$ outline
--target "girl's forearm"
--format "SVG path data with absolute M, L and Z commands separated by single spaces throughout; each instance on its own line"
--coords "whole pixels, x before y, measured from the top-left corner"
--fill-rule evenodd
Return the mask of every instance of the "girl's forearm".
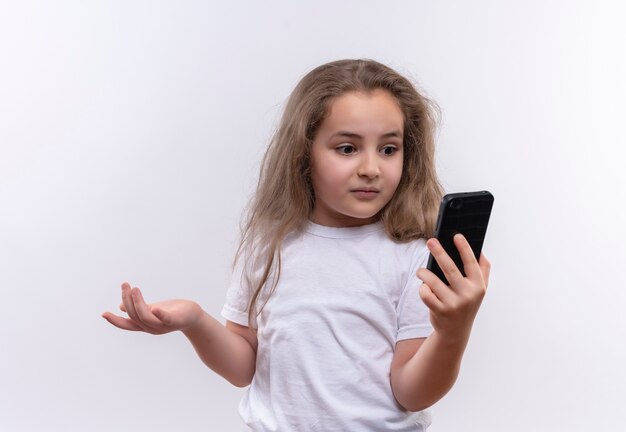
M 435 331 L 426 339 L 416 353 L 391 377 L 393 391 L 396 398 L 403 407 L 411 411 L 419 411 L 430 407 L 444 396 L 452 387 L 457 378 L 459 372 L 463 354 L 468 341 L 469 335 L 451 340 L 443 337 Z
M 245 338 L 231 331 L 214 318 L 204 311 L 202 316 L 196 325 L 182 331 L 193 346 L 201 360 L 210 368 L 236 386 L 243 387 L 250 383 L 255 372 L 256 358 L 256 352 Z

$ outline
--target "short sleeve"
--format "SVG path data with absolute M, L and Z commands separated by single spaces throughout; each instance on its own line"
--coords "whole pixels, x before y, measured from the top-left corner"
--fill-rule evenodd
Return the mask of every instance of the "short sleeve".
M 241 325 L 246 326 L 250 326 L 248 315 L 251 288 L 249 285 L 248 279 L 245 275 L 243 270 L 244 268 L 243 259 L 238 259 L 234 269 L 229 287 L 227 291 L 225 303 L 221 311 L 221 316 L 228 320 Z M 256 321 L 253 315 L 252 324 L 256 328 Z
M 420 268 L 426 268 L 429 255 L 429 251 L 424 240 L 419 240 L 413 253 L 408 274 L 406 283 L 398 304 L 397 314 L 398 318 L 398 332 L 396 338 L 396 342 L 404 339 L 423 338 L 429 336 L 433 329 L 430 319 L 430 312 L 418 293 L 422 282 L 416 275 L 416 271 Z

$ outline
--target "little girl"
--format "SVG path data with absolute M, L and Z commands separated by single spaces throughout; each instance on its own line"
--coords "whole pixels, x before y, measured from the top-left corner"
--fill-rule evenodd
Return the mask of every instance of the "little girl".
M 254 431 L 424 431 L 431 422 L 425 410 L 448 392 L 456 379 L 472 325 L 486 290 L 490 265 L 484 255 L 477 261 L 462 234 L 453 238 L 464 262 L 465 277 L 432 236 L 442 190 L 434 168 L 434 113 L 430 102 L 405 78 L 388 67 L 370 60 L 341 60 L 319 66 L 303 78 L 290 96 L 277 132 L 264 156 L 258 187 L 249 208 L 237 257 L 234 275 L 222 310 L 225 326 L 202 310 L 197 303 L 183 299 L 146 304 L 139 289 L 123 283 L 121 308 L 128 318 L 106 313 L 102 316 L 118 328 L 157 334 L 180 330 L 189 340 L 205 364 L 236 386 L 249 386 L 238 409 L 245 423 Z M 450 283 L 449 287 L 425 268 L 429 253 L 437 260 Z

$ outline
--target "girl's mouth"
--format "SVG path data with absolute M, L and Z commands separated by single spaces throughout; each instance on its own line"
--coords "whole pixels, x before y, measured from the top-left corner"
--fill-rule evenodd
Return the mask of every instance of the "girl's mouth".
M 360 189 L 355 189 L 351 191 L 351 193 L 360 199 L 371 199 L 376 198 L 380 191 L 374 188 L 362 188 Z

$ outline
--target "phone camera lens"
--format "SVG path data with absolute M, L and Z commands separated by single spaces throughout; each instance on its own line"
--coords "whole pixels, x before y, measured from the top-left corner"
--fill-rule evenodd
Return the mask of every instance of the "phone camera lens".
M 454 210 L 459 210 L 462 206 L 462 200 L 460 199 L 454 199 L 450 201 L 450 208 Z

